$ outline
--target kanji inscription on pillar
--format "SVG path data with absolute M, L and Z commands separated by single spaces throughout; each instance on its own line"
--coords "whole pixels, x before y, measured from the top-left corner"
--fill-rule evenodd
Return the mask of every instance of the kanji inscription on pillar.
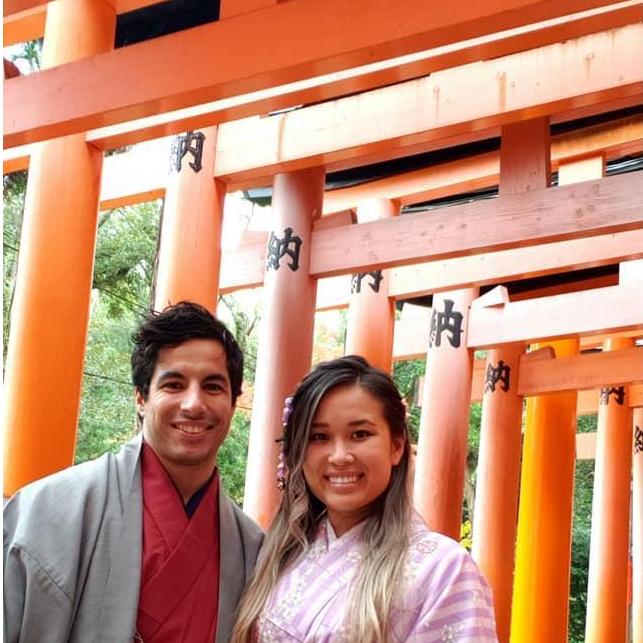
M 378 293 L 380 289 L 380 285 L 384 278 L 380 269 L 375 271 L 356 273 L 352 275 L 351 286 L 351 293 L 361 293 L 362 282 L 366 277 L 370 277 L 372 281 L 367 282 L 369 287 L 375 292 Z
M 171 154 L 171 170 L 177 172 L 181 171 L 183 158 L 189 153 L 194 158 L 189 163 L 190 168 L 197 174 L 202 168 L 202 158 L 205 139 L 205 135 L 201 132 L 196 132 L 190 131 L 185 134 L 177 136 L 172 143 Z
M 302 244 L 302 239 L 298 236 L 293 234 L 293 229 L 289 227 L 284 229 L 284 236 L 281 238 L 277 237 L 275 233 L 271 232 L 268 242 L 266 269 L 271 269 L 278 270 L 281 265 L 281 260 L 285 257 L 289 257 L 291 262 L 286 265 L 294 272 L 298 270 L 299 266 L 299 257 Z
M 432 311 L 430 327 L 430 331 L 429 346 L 441 346 L 443 333 L 446 333 L 449 344 L 455 348 L 459 348 L 461 344 L 463 314 L 454 310 L 454 301 L 445 298 L 444 303 L 444 311 L 439 311 L 434 307 Z
M 606 405 L 609 404 L 611 397 L 619 405 L 623 406 L 625 397 L 625 389 L 624 385 L 619 387 L 605 387 L 601 388 L 600 393 L 600 404 Z
M 510 377 L 511 367 L 505 364 L 503 360 L 499 360 L 498 364 L 494 367 L 492 363 L 488 363 L 485 374 L 485 383 L 484 392 L 495 392 L 497 384 L 500 384 L 500 388 L 505 392 L 510 391 Z
M 639 426 L 635 426 L 634 443 L 634 451 L 635 455 L 638 454 L 643 453 L 643 431 Z

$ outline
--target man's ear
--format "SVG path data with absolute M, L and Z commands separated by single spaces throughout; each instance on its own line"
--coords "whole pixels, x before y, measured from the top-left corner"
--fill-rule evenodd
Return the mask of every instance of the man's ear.
M 137 415 L 142 419 L 145 414 L 145 399 L 143 395 L 139 389 L 135 389 L 135 400 Z

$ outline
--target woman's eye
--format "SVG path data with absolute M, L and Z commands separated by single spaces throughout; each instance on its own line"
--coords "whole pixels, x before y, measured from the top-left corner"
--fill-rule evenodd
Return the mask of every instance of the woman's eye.
M 358 430 L 354 432 L 353 431 L 352 437 L 359 440 L 364 439 L 370 436 L 371 434 L 369 431 L 365 430 Z
M 316 432 L 311 434 L 309 440 L 311 442 L 320 442 L 326 440 L 326 435 L 323 433 Z

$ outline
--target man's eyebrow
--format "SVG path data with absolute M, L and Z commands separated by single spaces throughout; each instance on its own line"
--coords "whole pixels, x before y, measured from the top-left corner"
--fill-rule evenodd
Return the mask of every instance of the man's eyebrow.
M 160 373 L 157 378 L 157 381 L 162 381 L 167 379 L 171 379 L 175 378 L 180 379 L 184 379 L 184 375 L 178 371 L 167 370 Z
M 213 381 L 220 382 L 229 383 L 229 378 L 224 375 L 220 373 L 214 373 L 206 376 L 203 381 L 206 382 Z

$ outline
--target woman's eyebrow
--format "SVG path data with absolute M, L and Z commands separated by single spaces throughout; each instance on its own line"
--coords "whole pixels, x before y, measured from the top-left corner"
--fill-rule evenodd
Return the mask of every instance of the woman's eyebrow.
M 348 425 L 351 427 L 366 425 L 369 425 L 374 426 L 375 424 L 371 419 L 367 418 L 361 418 L 363 419 L 358 419 L 349 421 Z

